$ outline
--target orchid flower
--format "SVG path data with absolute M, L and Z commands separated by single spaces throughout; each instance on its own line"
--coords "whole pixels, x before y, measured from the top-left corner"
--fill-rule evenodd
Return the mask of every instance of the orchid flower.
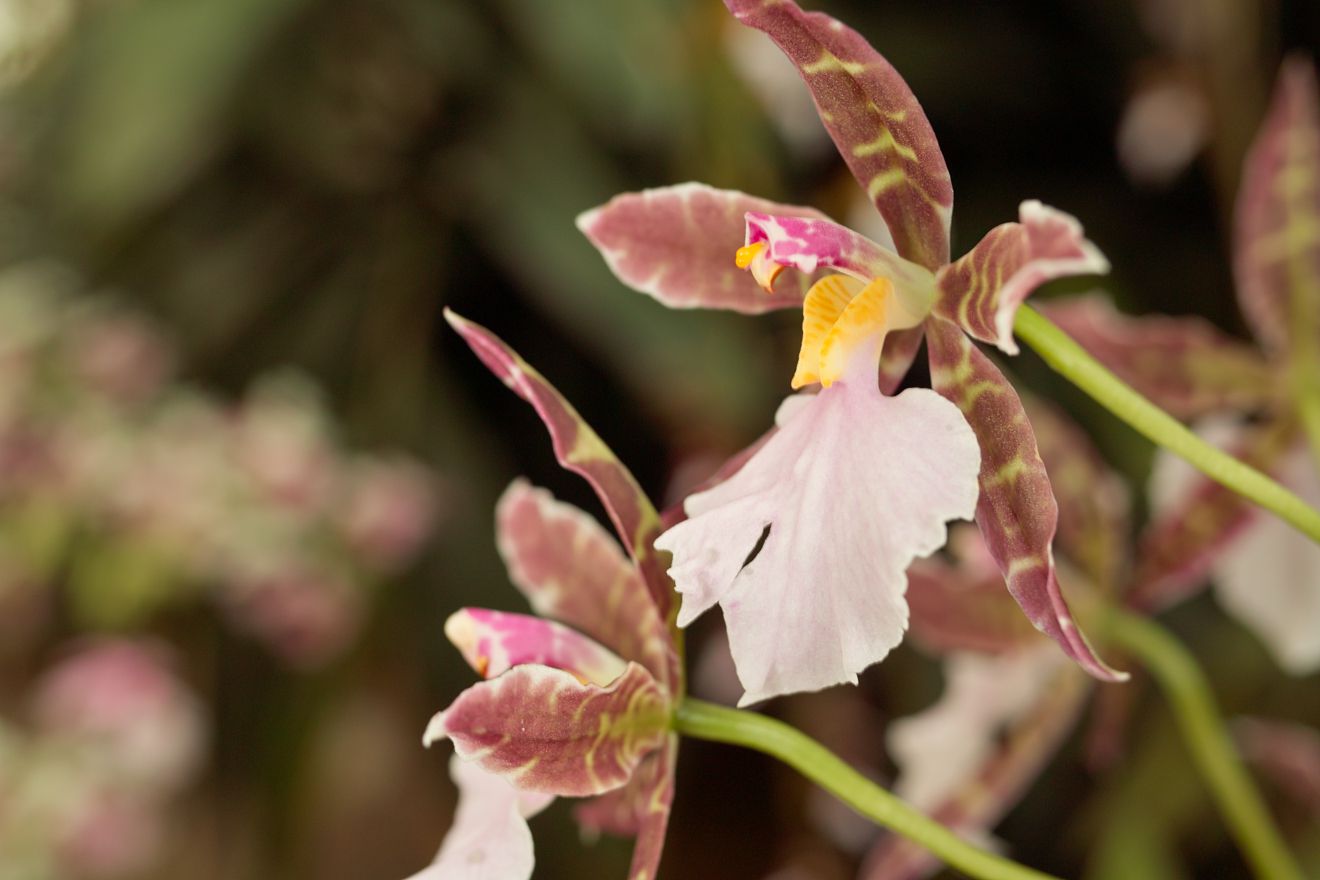
M 1011 330 L 1015 310 L 1037 286 L 1054 278 L 1107 271 L 1107 263 L 1072 217 L 1033 201 L 1022 203 L 1019 222 L 1000 225 L 958 261 L 949 261 L 950 178 L 933 132 L 918 102 L 897 72 L 860 35 L 825 14 L 804 12 L 792 1 L 725 0 L 738 20 L 767 34 L 797 67 L 838 150 L 886 223 L 887 240 L 875 242 L 814 211 L 693 183 L 619 196 L 579 218 L 579 226 L 623 282 L 671 307 L 723 308 L 752 314 L 789 306 L 803 308 L 803 339 L 792 387 L 822 386 L 818 394 L 792 397 L 776 418 L 779 427 L 727 481 L 686 500 L 687 519 L 662 536 L 657 546 L 674 554 L 673 576 L 684 601 L 677 623 L 685 625 L 717 603 L 722 607 L 746 702 L 850 680 L 897 645 L 906 625 L 905 570 L 944 543 L 946 521 L 974 516 L 1013 596 L 1031 621 L 1098 679 L 1122 678 L 1095 655 L 1073 620 L 1059 588 L 1051 549 L 1058 509 L 1020 400 L 1006 379 L 971 338 L 1017 353 Z M 891 398 L 925 338 L 935 391 L 914 388 Z
M 669 719 L 685 685 L 669 622 L 672 589 L 652 549 L 660 519 L 636 482 L 594 432 L 547 381 L 486 329 L 447 312 L 446 317 L 493 373 L 534 406 L 550 433 L 560 463 L 588 479 L 607 509 L 628 556 L 591 517 L 520 480 L 510 486 L 497 505 L 496 540 L 512 579 L 538 616 L 463 608 L 446 621 L 445 634 L 484 681 L 466 690 L 430 721 L 423 742 L 451 739 L 456 753 L 450 769 L 462 797 L 455 821 L 434 863 L 414 878 L 466 880 L 527 880 L 535 863 L 527 820 L 558 796 L 587 797 L 576 814 L 582 829 L 637 837 L 630 880 L 653 880 L 659 863 L 672 797 L 677 740 Z
M 1046 313 L 1119 376 L 1172 413 L 1199 424 L 1198 432 L 1275 477 L 1312 504 L 1320 504 L 1320 474 L 1315 457 L 1307 456 L 1304 423 L 1320 404 L 1320 241 L 1313 232 L 1320 221 L 1320 98 L 1310 62 L 1293 58 L 1281 70 L 1272 107 L 1247 158 L 1236 210 L 1234 261 L 1238 302 L 1261 347 L 1254 348 L 1232 339 L 1197 317 L 1128 318 L 1095 296 L 1050 304 Z M 1258 634 L 1284 668 L 1299 675 L 1320 668 L 1320 547 L 1240 497 L 1161 452 L 1150 483 L 1157 517 L 1146 529 L 1133 603 L 1154 610 L 1186 597 L 1213 575 L 1220 604 Z

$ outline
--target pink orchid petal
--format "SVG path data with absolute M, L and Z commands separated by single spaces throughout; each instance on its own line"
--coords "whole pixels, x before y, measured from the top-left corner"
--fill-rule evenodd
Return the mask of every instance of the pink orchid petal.
M 978 437 L 981 450 L 980 497 L 975 518 L 1008 583 L 1008 589 L 1033 624 L 1060 644 L 1061 648 L 1091 674 L 1102 680 L 1124 680 L 1127 675 L 1110 669 L 1094 652 L 1072 617 L 1057 580 L 1052 545 L 1057 526 L 1058 509 L 1036 441 L 1016 391 L 999 370 L 955 326 L 937 317 L 926 323 L 933 388 L 959 406 Z
M 1304 340 L 1311 346 L 1320 335 L 1320 238 L 1312 232 L 1320 221 L 1320 177 L 1315 170 L 1320 158 L 1320 96 L 1312 63 L 1301 56 L 1286 60 L 1279 75 L 1271 108 L 1246 160 L 1236 209 L 1234 263 L 1239 303 L 1261 342 L 1274 351 L 1286 349 L 1292 340 Z
M 1154 612 L 1198 593 L 1215 564 L 1245 530 L 1264 513 L 1240 496 L 1192 469 L 1190 465 L 1171 455 L 1157 454 L 1151 480 L 1151 499 L 1155 514 L 1140 536 L 1130 601 L 1135 607 Z M 1197 433 L 1247 463 L 1267 473 L 1274 473 L 1297 437 L 1295 426 L 1273 421 L 1248 430 L 1230 420 L 1198 424 Z
M 944 797 L 929 811 L 932 818 L 965 837 L 979 840 L 1008 812 L 1037 777 L 1073 728 L 1090 691 L 1088 678 L 1067 665 L 1050 664 L 1047 658 L 1044 665 L 1053 667 L 1053 675 L 1035 689 L 1037 698 L 1032 706 L 1016 713 L 997 743 L 957 780 L 951 780 Z M 928 850 L 892 833 L 883 837 L 866 857 L 859 875 L 863 880 L 914 880 L 932 875 L 938 868 L 938 861 Z M 999 693 L 1010 682 L 988 677 L 985 687 Z M 953 737 L 942 729 L 930 731 L 937 738 Z M 967 746 L 959 741 L 953 748 L 961 754 Z M 969 702 L 984 698 L 969 694 Z
M 1059 523 L 1056 542 L 1062 553 L 1097 587 L 1112 594 L 1125 584 L 1130 546 L 1130 499 L 1126 484 L 1109 468 L 1084 431 L 1059 409 L 1037 398 L 1026 398 L 1024 402 L 1037 440 L 1039 453 L 1049 475 L 1059 509 Z
M 1215 596 L 1221 606 L 1254 633 L 1286 672 L 1302 677 L 1320 668 L 1320 547 L 1275 516 L 1263 514 L 1250 523 L 1214 564 Z M 1308 450 L 1298 445 L 1285 456 L 1276 470 L 1279 479 L 1309 504 L 1320 507 L 1320 478 Z
M 933 558 L 915 561 L 908 570 L 907 599 L 910 611 L 912 638 L 928 650 L 940 654 L 955 651 L 974 651 L 984 653 L 1005 653 L 1039 642 L 1040 635 L 1023 614 L 1004 586 L 1004 579 L 991 558 L 988 570 L 974 564 L 951 565 L 943 559 Z M 984 549 L 984 541 L 974 527 L 959 525 L 950 530 L 950 546 L 969 536 Z
M 464 608 L 450 616 L 445 624 L 446 636 L 475 671 L 484 678 L 495 678 L 513 667 L 530 663 L 543 665 L 567 671 L 582 679 L 601 686 L 608 685 L 626 671 L 626 661 L 593 640 L 563 625 L 537 617 L 476 608 Z
M 1279 373 L 1253 349 L 1225 335 L 1203 318 L 1151 316 L 1137 318 L 1123 315 L 1104 296 L 1088 295 L 1043 303 L 1039 309 L 1120 378 L 1178 418 L 1189 419 L 1220 411 L 1239 411 L 1268 404 L 1278 396 Z
M 1072 216 L 1030 199 L 1020 205 L 1020 222 L 1003 224 L 991 230 L 969 253 L 939 270 L 936 280 L 938 291 L 933 311 L 978 339 L 992 344 L 1011 356 L 1019 353 L 1012 329 L 1017 309 L 1036 288 L 1049 281 L 1060 278 L 1109 272 L 1108 260 L 1084 236 L 1080 223 Z
M 763 290 L 751 275 L 734 265 L 735 252 L 744 242 L 744 215 L 749 211 L 817 218 L 824 217 L 813 208 L 784 205 L 731 190 L 721 190 L 699 183 L 685 184 L 618 195 L 604 205 L 578 216 L 577 224 L 622 282 L 672 308 L 716 308 L 752 314 L 799 306 L 811 281 L 809 277 L 784 278 L 772 295 Z
M 622 542 L 643 576 L 660 616 L 667 619 L 672 602 L 672 587 L 653 548 L 653 539 L 661 530 L 659 516 L 633 476 L 577 412 L 547 380 L 490 331 L 445 309 L 445 318 L 490 370 L 508 387 L 534 407 L 551 436 L 556 456 L 562 466 L 584 477 L 596 492 L 607 512 Z
M 723 610 L 746 704 L 777 695 L 855 681 L 858 672 L 883 658 L 901 639 L 907 620 L 905 571 L 913 560 L 944 545 L 947 520 L 970 517 L 975 505 L 978 453 L 972 433 L 957 410 L 927 390 L 912 389 L 894 398 L 884 397 L 873 382 L 849 378 L 810 398 L 731 480 L 687 500 L 688 519 L 663 534 L 656 545 L 674 553 L 672 575 L 683 598 L 678 624 L 685 625 L 718 602 Z
M 625 784 L 645 755 L 664 744 L 669 731 L 670 700 L 653 677 L 637 663 L 629 663 L 624 673 L 606 687 L 582 682 L 569 672 L 538 665 L 516 666 L 498 677 L 467 688 L 448 708 L 434 716 L 423 739 L 426 746 L 442 738 L 452 739 L 457 755 L 505 778 L 521 790 L 568 796 L 597 795 Z
M 993 754 L 1000 731 L 1021 719 L 1031 709 L 1059 670 L 1060 654 L 1038 637 L 1032 647 L 996 656 L 965 652 L 952 653 L 945 662 L 946 687 L 938 702 L 922 712 L 893 722 L 886 733 L 889 751 L 899 771 L 895 792 L 923 812 L 929 812 L 956 791 Z
M 886 221 L 900 255 L 932 270 L 949 260 L 949 223 L 954 195 L 945 162 L 931 127 L 914 95 L 895 69 L 856 32 L 823 13 L 805 13 L 792 0 L 726 0 L 726 5 L 741 23 L 765 32 L 793 62 L 809 88 L 827 130 L 861 186 Z
M 454 756 L 450 763 L 450 773 L 459 789 L 459 802 L 453 823 L 432 865 L 413 876 L 408 880 L 530 880 L 535 863 L 532 836 L 526 820 L 547 807 L 554 799 L 552 795 L 520 791 L 500 777 Z
M 508 487 L 497 505 L 496 522 L 497 545 L 514 584 L 524 594 L 537 614 L 564 622 L 592 637 L 625 659 L 639 662 L 662 682 L 677 681 L 668 633 L 637 570 L 596 520 L 573 506 L 555 500 L 550 493 L 519 479 Z
M 930 271 L 846 227 L 823 218 L 777 215 L 761 212 L 749 212 L 746 216 L 746 245 L 765 243 L 765 258 L 775 264 L 790 268 L 809 276 L 823 269 L 832 269 L 866 281 L 882 276 L 894 282 L 896 292 L 914 314 L 924 314 L 933 299 L 935 279 Z

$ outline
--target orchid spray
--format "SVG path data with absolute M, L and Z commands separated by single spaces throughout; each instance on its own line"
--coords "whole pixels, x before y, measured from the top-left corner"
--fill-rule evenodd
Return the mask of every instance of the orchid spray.
M 791 0 L 725 0 L 735 18 L 768 36 L 797 68 L 834 143 L 884 222 L 874 241 L 815 211 L 694 183 L 622 195 L 578 217 L 578 225 L 622 282 L 674 308 L 719 308 L 750 314 L 802 308 L 801 346 L 774 428 L 675 510 L 660 516 L 624 467 L 548 381 L 488 331 L 451 313 L 449 321 L 500 380 L 533 405 L 549 430 L 559 463 L 589 480 L 608 513 L 624 552 L 588 517 L 519 481 L 509 488 L 497 511 L 497 540 L 513 579 L 540 617 L 467 609 L 451 617 L 444 631 L 482 679 L 433 718 L 425 742 L 452 740 L 462 805 L 435 863 L 417 876 L 525 880 L 534 866 L 527 820 L 556 796 L 587 797 L 576 815 L 585 828 L 637 837 L 631 877 L 655 878 L 672 800 L 678 734 L 747 746 L 785 761 L 864 815 L 973 878 L 1046 877 L 969 841 L 962 834 L 985 830 L 1060 740 L 1092 683 L 1124 681 L 1092 648 L 1064 597 L 1053 549 L 1056 536 L 1088 582 L 1071 594 L 1095 635 L 1148 669 L 1170 695 L 1194 756 L 1251 864 L 1266 878 L 1301 876 L 1229 745 L 1204 678 L 1186 651 L 1147 617 L 1111 607 L 1124 510 L 1077 491 L 1070 456 L 1050 454 L 1053 419 L 1040 443 L 1021 397 L 978 342 L 1017 355 L 1016 333 L 1068 378 L 1151 439 L 1182 456 L 1218 483 L 1275 513 L 1311 539 L 1320 539 L 1320 514 L 1260 471 L 1210 446 L 1116 377 L 1025 301 L 1040 285 L 1057 278 L 1105 274 L 1109 265 L 1074 217 L 1030 199 L 958 260 L 950 256 L 951 180 L 931 125 L 904 80 L 863 37 L 828 15 L 804 12 Z M 759 714 L 705 703 L 685 695 L 682 628 L 718 604 L 726 621 L 744 704 L 847 682 L 891 652 L 909 629 L 950 649 L 948 701 L 893 731 L 890 743 L 906 772 L 892 795 L 790 726 Z M 898 389 L 924 342 L 934 387 Z M 951 521 L 974 519 L 980 533 L 956 525 L 955 566 L 931 556 L 945 546 Z M 960 787 L 986 778 L 998 785 L 996 797 L 980 803 Z M 1022 733 L 1005 753 L 993 742 L 1003 728 Z M 1061 510 L 1046 464 L 1068 483 Z M 1012 634 L 1000 645 L 994 629 L 1003 624 Z M 1082 481 L 1104 484 L 1093 466 Z M 883 849 L 869 863 L 889 864 Z

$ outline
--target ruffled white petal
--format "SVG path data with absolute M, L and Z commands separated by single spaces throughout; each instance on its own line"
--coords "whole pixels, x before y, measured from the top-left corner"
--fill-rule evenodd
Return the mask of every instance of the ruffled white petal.
M 432 865 L 412 876 L 409 880 L 529 880 L 535 867 L 532 836 L 526 820 L 542 810 L 553 801 L 553 796 L 517 790 L 502 778 L 454 756 L 450 764 L 450 773 L 460 791 L 459 805 L 452 825 Z
M 1061 665 L 1063 656 L 1054 645 L 1042 641 L 1042 645 L 1002 655 L 961 652 L 950 655 L 945 664 L 945 690 L 939 701 L 925 711 L 893 723 L 888 730 L 888 749 L 899 770 L 896 792 L 915 807 L 931 812 L 975 775 L 994 750 L 999 732 L 1021 718 L 1034 704 Z
M 715 488 L 688 498 L 685 506 L 690 518 L 662 535 L 655 545 L 674 554 L 671 574 L 683 598 L 678 623 L 684 626 L 718 602 L 722 607 L 746 704 L 778 695 L 856 681 L 857 672 L 882 659 L 901 639 L 907 624 L 906 569 L 914 558 L 930 554 L 945 543 L 947 520 L 972 517 L 978 495 L 979 447 L 959 409 L 933 392 L 916 388 L 892 398 L 881 395 L 870 372 L 864 370 L 805 401 L 794 400 L 792 417 L 738 473 Z

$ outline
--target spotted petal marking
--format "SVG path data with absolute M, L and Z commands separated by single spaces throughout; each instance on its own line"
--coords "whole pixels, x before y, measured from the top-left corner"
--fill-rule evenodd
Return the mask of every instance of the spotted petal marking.
M 1037 440 L 1039 452 L 1048 472 L 1059 509 L 1058 545 L 1064 555 L 1072 562 L 1099 588 L 1111 593 L 1117 590 L 1125 579 L 1130 537 L 1129 532 L 1130 500 L 1126 485 L 1106 464 L 1085 433 L 1056 407 L 1037 398 L 1027 398 L 1024 402 Z
M 591 484 L 609 515 L 620 538 L 639 568 L 661 617 L 668 619 L 672 605 L 672 587 L 652 543 L 661 530 L 659 516 L 632 475 L 578 413 L 548 381 L 502 341 L 488 330 L 445 309 L 445 318 L 490 370 L 508 387 L 533 406 L 550 434 L 557 459 L 565 468 L 581 475 Z
M 1091 675 L 1106 681 L 1123 680 L 1127 675 L 1112 670 L 1097 656 L 1074 621 L 1058 584 L 1052 550 L 1058 515 L 1057 505 L 1031 428 L 1017 393 L 999 370 L 951 323 L 934 317 L 926 322 L 933 388 L 960 407 L 977 436 L 981 448 L 980 495 L 975 519 L 1015 598 L 1030 621 L 1053 639 Z
M 1105 296 L 1087 295 L 1043 303 L 1039 309 L 1107 367 L 1162 408 L 1182 419 L 1193 419 L 1210 413 L 1255 409 L 1268 405 L 1277 397 L 1280 378 L 1277 371 L 1254 349 L 1232 339 L 1200 317 L 1129 317 L 1118 312 Z
M 975 338 L 995 345 L 1011 356 L 1019 352 L 1011 329 L 1018 306 L 1038 287 L 1051 280 L 1079 275 L 1108 273 L 1109 264 L 1097 248 L 1085 238 L 1080 224 L 1074 217 L 1029 199 L 1020 205 L 1020 222 L 1003 224 L 991 230 L 972 250 L 937 273 L 935 313 L 958 325 Z
M 726 5 L 741 23 L 765 32 L 793 62 L 809 88 L 823 122 L 845 161 L 888 225 L 899 255 L 932 270 L 949 260 L 949 222 L 953 204 L 953 191 L 947 168 L 931 126 L 913 93 L 895 69 L 856 32 L 823 13 L 805 13 L 792 0 L 726 0 Z
M 932 818 L 963 836 L 973 836 L 991 829 L 1022 796 L 1060 746 L 1075 723 L 1090 691 L 1086 677 L 1067 667 L 1060 668 L 1033 708 L 1009 727 L 997 746 L 954 791 L 929 813 Z M 910 880 L 930 876 L 939 863 L 927 850 L 897 835 L 887 834 L 875 845 L 864 861 L 859 877 L 863 880 Z
M 637 570 L 596 520 L 573 506 L 555 500 L 549 493 L 520 479 L 509 485 L 496 507 L 496 542 L 513 582 L 539 615 L 559 620 L 586 633 L 627 660 L 638 661 L 666 685 L 677 672 L 666 629 Z
M 1134 607 L 1155 611 L 1187 598 L 1203 587 L 1209 570 L 1233 544 L 1233 539 L 1262 514 L 1253 504 L 1197 472 L 1190 486 L 1148 525 L 1139 539 L 1134 585 L 1129 598 Z M 1275 421 L 1246 432 L 1229 449 L 1235 457 L 1266 473 L 1272 473 L 1292 446 L 1297 436 L 1297 427 L 1290 423 Z
M 666 743 L 670 703 L 655 679 L 637 663 L 629 663 L 624 673 L 606 687 L 583 682 L 569 672 L 540 665 L 519 665 L 493 679 L 471 686 L 430 722 L 424 740 L 427 745 L 446 737 L 452 740 L 459 757 L 507 779 L 521 790 L 567 796 L 597 795 L 625 784 L 645 755 Z
M 814 208 L 784 205 L 731 190 L 721 190 L 699 183 L 684 184 L 618 195 L 604 205 L 578 216 L 577 224 L 622 282 L 672 308 L 714 308 L 752 314 L 799 306 L 812 279 L 805 276 L 783 279 L 772 295 L 761 289 L 750 275 L 734 266 L 734 253 L 743 243 L 745 213 L 754 212 L 823 218 Z
M 1287 60 L 1281 70 L 1270 111 L 1247 158 L 1236 210 L 1234 264 L 1240 305 L 1261 341 L 1271 349 L 1300 348 L 1314 350 L 1320 337 L 1320 101 L 1314 68 L 1306 58 L 1294 57 Z

